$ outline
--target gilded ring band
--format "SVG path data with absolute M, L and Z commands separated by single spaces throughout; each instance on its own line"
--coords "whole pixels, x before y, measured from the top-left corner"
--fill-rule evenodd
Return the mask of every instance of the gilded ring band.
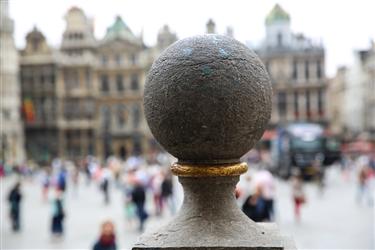
M 204 177 L 227 176 L 238 176 L 246 172 L 248 168 L 247 163 L 243 163 L 223 165 L 209 165 L 211 166 L 203 165 L 188 165 L 176 163 L 172 164 L 171 168 L 172 174 L 183 177 Z

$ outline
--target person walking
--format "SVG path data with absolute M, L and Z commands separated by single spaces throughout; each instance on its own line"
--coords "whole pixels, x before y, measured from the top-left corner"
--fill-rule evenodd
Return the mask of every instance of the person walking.
M 294 213 L 296 221 L 299 222 L 301 219 L 301 207 L 306 201 L 305 194 L 303 188 L 303 182 L 302 178 L 300 174 L 296 174 L 296 175 L 292 177 L 292 184 L 291 182 L 292 188 L 292 194 L 294 205 Z
M 103 193 L 104 197 L 104 201 L 105 205 L 107 205 L 111 202 L 110 201 L 109 189 L 110 187 L 111 171 L 110 171 L 107 167 L 103 168 L 102 174 L 100 187 Z
M 154 172 L 152 175 L 151 184 L 151 188 L 152 192 L 155 211 L 156 216 L 160 216 L 162 214 L 163 208 L 163 202 L 161 193 L 162 193 L 161 187 L 163 182 L 164 178 L 162 171 L 160 170 L 161 166 L 156 164 L 151 168 L 155 171 Z
M 21 183 L 17 182 L 14 186 L 9 193 L 8 198 L 8 200 L 10 204 L 10 217 L 12 224 L 12 230 L 17 233 L 20 229 L 20 208 L 22 197 L 21 190 L 20 192 Z
M 57 190 L 60 191 L 64 194 L 66 190 L 67 184 L 67 171 L 65 167 L 63 166 L 59 172 L 57 178 Z
M 261 169 L 255 176 L 255 185 L 261 189 L 261 194 L 265 204 L 266 208 L 266 220 L 269 221 L 273 221 L 274 219 L 274 208 L 275 186 L 275 182 L 273 177 L 271 173 L 266 169 Z
M 372 177 L 373 179 L 372 173 L 372 169 L 367 165 L 362 165 L 359 170 L 358 177 L 358 188 L 357 201 L 360 205 L 363 201 L 367 200 L 367 204 L 371 206 L 373 202 L 372 200 L 371 181 Z
M 92 249 L 95 250 L 117 250 L 117 246 L 116 241 L 114 224 L 110 221 L 105 221 L 101 226 L 101 232 L 99 238 L 94 245 Z
M 173 182 L 171 173 L 166 173 L 161 185 L 161 193 L 162 203 L 167 205 L 172 215 L 175 214 L 175 206 L 173 194 Z
M 62 194 L 60 190 L 56 190 L 56 196 L 52 202 L 52 212 L 51 231 L 53 236 L 57 237 L 57 238 L 62 236 L 64 232 L 63 223 L 65 216 L 65 215 L 62 198 Z
M 243 204 L 242 209 L 243 212 L 252 220 L 256 222 L 260 222 L 269 221 L 268 211 L 267 208 L 266 203 L 263 197 L 262 196 L 262 191 L 260 186 L 257 186 L 254 194 L 249 195 Z
M 51 169 L 49 168 L 45 168 L 42 175 L 42 198 L 44 202 L 47 202 L 48 200 L 48 195 L 49 189 L 51 185 Z
M 136 207 L 136 211 L 139 221 L 139 230 L 141 233 L 144 229 L 144 224 L 148 217 L 148 215 L 146 211 L 145 210 L 145 200 L 146 198 L 145 189 L 139 181 L 135 186 L 132 192 L 132 200 L 134 203 Z

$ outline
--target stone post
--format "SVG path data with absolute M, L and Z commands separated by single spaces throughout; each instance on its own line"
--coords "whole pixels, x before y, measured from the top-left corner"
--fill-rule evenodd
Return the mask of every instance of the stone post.
M 145 116 L 153 135 L 164 148 L 179 160 L 171 166 L 172 172 L 177 176 L 184 189 L 184 200 L 181 210 L 171 222 L 155 232 L 143 235 L 133 249 L 280 249 L 293 248 L 293 243 L 280 235 L 276 227 L 271 223 L 255 223 L 244 214 L 237 205 L 234 194 L 236 184 L 239 180 L 239 175 L 247 171 L 247 163 L 240 163 L 240 157 L 250 150 L 261 137 L 270 118 L 272 89 L 269 78 L 263 65 L 255 53 L 239 42 L 229 37 L 218 35 L 202 35 L 181 40 L 168 47 L 153 64 L 146 82 L 144 97 Z

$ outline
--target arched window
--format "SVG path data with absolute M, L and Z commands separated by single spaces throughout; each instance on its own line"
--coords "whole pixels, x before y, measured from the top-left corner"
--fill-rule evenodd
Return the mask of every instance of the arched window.
M 278 47 L 281 47 L 283 42 L 282 40 L 283 38 L 281 33 L 278 33 L 277 36 L 277 43 Z

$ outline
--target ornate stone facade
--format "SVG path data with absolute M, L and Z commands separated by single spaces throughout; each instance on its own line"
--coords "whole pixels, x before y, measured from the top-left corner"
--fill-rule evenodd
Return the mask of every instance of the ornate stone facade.
M 349 66 L 345 75 L 341 80 L 345 86 L 344 97 L 343 97 L 345 105 L 343 105 L 342 114 L 342 122 L 341 127 L 347 131 L 355 134 L 363 132 L 368 132 L 372 139 L 375 140 L 375 63 L 375 42 L 371 41 L 369 48 L 355 51 L 354 56 L 353 64 Z M 340 72 L 338 72 L 336 78 L 339 76 Z
M 98 64 L 95 75 L 97 79 L 99 94 L 97 100 L 97 106 L 98 120 L 97 129 L 98 133 L 97 140 L 97 147 L 99 155 L 107 157 L 112 154 L 124 159 L 132 154 L 138 154 L 144 151 L 147 147 L 147 127 L 144 121 L 142 102 L 142 96 L 146 72 L 146 59 L 144 55 L 145 47 L 141 38 L 134 35 L 130 29 L 125 23 L 119 15 L 113 24 L 107 30 L 105 37 L 98 43 L 97 52 Z
M 60 51 L 58 75 L 58 90 L 60 102 L 59 137 L 60 148 L 59 155 L 72 159 L 81 158 L 86 155 L 95 154 L 95 132 L 97 118 L 96 109 L 97 87 L 95 72 L 97 61 L 96 54 L 97 42 L 94 36 L 94 30 L 92 20 L 88 18 L 82 10 L 76 7 L 72 7 L 65 16 L 66 24 L 66 28 L 63 34 Z
M 325 124 L 327 122 L 326 101 L 326 95 L 327 81 L 325 75 L 324 59 L 325 55 L 324 47 L 319 43 L 314 42 L 301 34 L 293 34 L 290 27 L 290 15 L 278 5 L 275 6 L 266 18 L 265 22 L 266 28 L 266 37 L 264 42 L 256 51 L 265 65 L 270 75 L 273 86 L 273 105 L 271 121 L 271 125 L 300 121 L 308 121 L 317 122 Z
M 57 155 L 59 147 L 58 133 L 59 105 L 57 89 L 57 52 L 48 46 L 44 35 L 35 27 L 26 37 L 26 47 L 20 53 L 20 75 L 22 94 L 23 117 L 25 126 L 25 143 L 28 158 L 33 159 L 39 162 L 44 162 L 49 161 L 52 157 Z
M 2 0 L 0 3 L 0 119 L 1 123 L 0 132 L 0 159 L 9 164 L 20 164 L 25 160 L 24 147 L 23 127 L 20 115 L 21 106 L 20 97 L 20 89 L 18 77 L 19 66 L 17 49 L 16 49 L 13 37 L 14 25 L 13 20 L 9 17 L 8 2 L 7 0 Z
M 23 117 L 26 125 L 25 129 L 27 152 L 29 157 L 39 162 L 48 162 L 56 157 L 77 160 L 88 155 L 95 155 L 103 159 L 111 155 L 124 158 L 132 154 L 142 153 L 149 149 L 149 145 L 155 145 L 144 119 L 142 103 L 142 96 L 146 73 L 154 60 L 163 50 L 177 39 L 176 35 L 170 31 L 168 26 L 164 26 L 159 32 L 156 46 L 147 48 L 144 44 L 141 36 L 136 36 L 120 17 L 116 18 L 114 24 L 109 27 L 103 39 L 99 40 L 95 38 L 92 22 L 80 8 L 72 7 L 65 16 L 66 28 L 62 36 L 61 48 L 53 49 L 49 46 L 43 34 L 35 28 L 26 36 L 26 47 L 20 52 L 21 64 L 22 99 L 25 110 Z

